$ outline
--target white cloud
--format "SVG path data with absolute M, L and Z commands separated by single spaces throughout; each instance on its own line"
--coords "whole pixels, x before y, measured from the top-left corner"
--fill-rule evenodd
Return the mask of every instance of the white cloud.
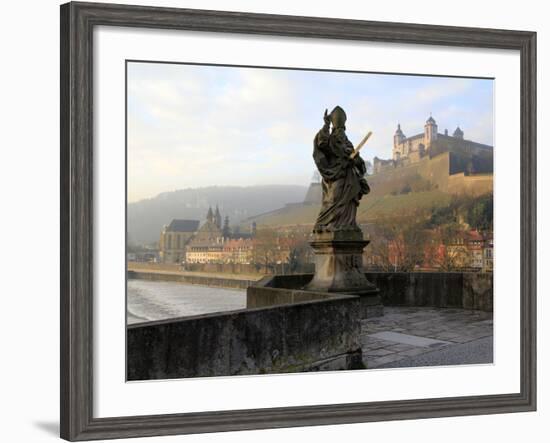
M 171 186 L 182 187 L 212 184 L 214 177 L 221 184 L 233 183 L 239 179 L 234 177 L 234 171 L 244 169 L 238 165 L 266 172 L 272 180 L 277 178 L 274 166 L 290 160 L 281 148 L 306 133 L 300 127 L 288 123 L 288 110 L 296 106 L 293 85 L 281 76 L 265 70 L 239 70 L 231 81 L 219 87 L 218 91 L 212 91 L 212 80 L 183 70 L 181 74 L 163 66 L 147 66 L 142 70 L 140 65 L 135 73 L 130 68 L 129 85 L 128 160 L 129 194 L 130 201 L 143 197 L 144 185 L 148 188 L 147 196 L 164 191 Z M 254 165 L 250 165 L 250 159 L 254 159 Z

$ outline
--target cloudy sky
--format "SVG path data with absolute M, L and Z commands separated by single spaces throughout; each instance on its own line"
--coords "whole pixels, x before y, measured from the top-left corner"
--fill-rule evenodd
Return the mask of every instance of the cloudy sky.
M 366 159 L 391 157 L 392 139 L 398 121 L 407 137 L 422 132 L 424 123 L 431 113 L 437 122 L 440 132 L 447 128 L 451 134 L 459 124 L 468 139 L 493 145 L 493 80 L 398 75 L 247 68 L 130 62 L 128 67 L 128 198 L 130 202 L 152 197 L 162 192 L 193 187 L 220 185 L 308 184 L 313 174 L 312 139 L 322 125 L 324 109 L 340 105 L 347 113 L 347 134 L 356 145 L 370 129 L 374 134 L 361 152 Z

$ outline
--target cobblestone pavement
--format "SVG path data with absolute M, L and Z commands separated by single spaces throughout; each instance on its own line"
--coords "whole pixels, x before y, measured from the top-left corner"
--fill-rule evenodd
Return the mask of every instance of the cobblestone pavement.
M 402 367 L 411 365 L 411 361 L 427 362 L 423 365 L 433 365 L 444 364 L 449 358 L 440 361 L 436 358 L 416 358 L 435 351 L 445 350 L 445 355 L 452 355 L 454 348 L 458 352 L 466 347 L 473 349 L 483 349 L 484 354 L 475 356 L 474 361 L 478 363 L 492 363 L 492 350 L 487 352 L 487 346 L 479 347 L 466 345 L 480 340 L 491 341 L 493 333 L 493 318 L 492 313 L 460 309 L 444 308 L 398 307 L 384 307 L 384 316 L 366 319 L 362 321 L 362 340 L 363 358 L 369 369 L 388 367 Z

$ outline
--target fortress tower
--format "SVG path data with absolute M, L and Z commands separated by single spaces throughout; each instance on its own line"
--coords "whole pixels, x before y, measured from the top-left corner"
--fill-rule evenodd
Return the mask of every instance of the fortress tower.
M 453 134 L 453 137 L 464 140 L 464 133 L 460 128 L 458 125 L 457 127 Z
M 402 144 L 406 137 L 402 131 L 401 128 L 400 123 L 398 123 L 396 133 L 395 131 L 394 138 L 394 149 L 398 146 Z
M 436 122 L 431 115 L 430 115 L 424 127 L 424 145 L 428 152 L 431 145 L 437 139 L 438 133 L 438 128 Z

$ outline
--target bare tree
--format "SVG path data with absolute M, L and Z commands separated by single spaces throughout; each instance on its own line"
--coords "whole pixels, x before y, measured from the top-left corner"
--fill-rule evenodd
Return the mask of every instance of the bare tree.
M 429 236 L 423 225 L 424 220 L 421 214 L 412 215 L 397 217 L 380 217 L 374 224 L 371 236 L 372 241 L 369 248 L 372 261 L 376 266 L 385 271 L 392 271 L 409 272 L 413 270 L 424 262 L 426 248 L 429 242 Z
M 265 273 L 269 273 L 270 268 L 272 268 L 278 257 L 278 250 L 277 233 L 273 229 L 266 227 L 262 227 L 257 230 L 257 233 L 254 239 L 253 248 L 253 260 L 254 264 L 264 267 Z
M 437 246 L 439 246 L 437 252 L 431 255 L 433 265 L 446 272 L 459 270 L 465 267 L 468 257 L 468 253 L 466 245 L 464 241 L 464 233 L 457 224 L 451 224 L 440 227 L 437 231 Z

